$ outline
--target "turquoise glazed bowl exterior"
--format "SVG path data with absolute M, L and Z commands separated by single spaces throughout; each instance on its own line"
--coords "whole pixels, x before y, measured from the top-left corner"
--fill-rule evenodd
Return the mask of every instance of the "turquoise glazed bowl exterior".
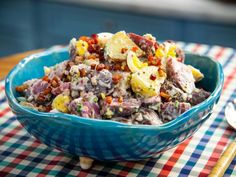
M 6 95 L 10 106 L 12 110 L 16 115 L 18 120 L 32 136 L 51 147 L 54 147 L 72 155 L 83 156 L 87 156 L 95 159 L 102 160 L 122 161 L 127 160 L 139 160 L 157 156 L 160 153 L 174 147 L 193 135 L 199 128 L 209 117 L 215 104 L 218 102 L 222 89 L 224 79 L 221 65 L 217 62 L 206 56 L 202 56 L 189 53 L 186 54 L 186 63 L 194 66 L 200 69 L 206 77 L 197 85 L 211 92 L 211 96 L 206 100 L 200 104 L 192 108 L 172 121 L 161 126 L 139 125 L 129 125 L 117 122 L 84 118 L 72 115 L 61 113 L 45 113 L 32 110 L 22 106 L 17 102 L 16 97 L 20 95 L 14 90 L 16 86 L 21 84 L 25 81 L 34 78 L 38 78 L 43 76 L 43 66 L 51 66 L 69 58 L 68 48 L 61 48 L 59 49 L 51 49 L 41 53 L 29 56 L 20 62 L 9 74 L 6 79 Z

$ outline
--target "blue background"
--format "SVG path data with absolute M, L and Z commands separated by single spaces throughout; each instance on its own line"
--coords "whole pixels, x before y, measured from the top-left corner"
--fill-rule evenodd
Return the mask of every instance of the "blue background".
M 8 55 L 33 49 L 42 48 L 46 48 L 56 44 L 67 44 L 72 37 L 77 37 L 83 35 L 87 35 L 104 31 L 109 32 L 116 32 L 120 30 L 124 30 L 128 32 L 133 32 L 141 34 L 146 33 L 151 33 L 156 36 L 158 40 L 173 39 L 188 42 L 193 42 L 232 47 L 236 48 L 236 24 L 231 24 L 203 21 L 153 15 L 147 15 L 138 13 L 99 8 L 79 4 L 45 0 L 41 1 L 31 0 L 22 0 L 20 1 L 14 0 L 8 1 L 0 1 L 0 56 Z

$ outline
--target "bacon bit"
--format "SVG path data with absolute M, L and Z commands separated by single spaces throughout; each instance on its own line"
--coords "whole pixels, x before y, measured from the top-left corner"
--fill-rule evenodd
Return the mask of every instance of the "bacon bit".
M 129 65 L 125 65 L 123 71 L 130 72 L 130 70 L 128 66 Z
M 96 49 L 96 54 L 99 54 L 100 50 L 100 46 L 96 44 L 95 46 L 94 44 L 95 51 Z
M 58 84 L 59 82 L 59 81 L 58 77 L 54 76 L 52 80 L 55 80 Z
M 110 70 L 110 66 L 109 65 L 105 65 L 105 68 L 104 69 Z
M 158 66 L 162 65 L 161 64 L 161 59 L 156 57 L 154 57 L 154 60 L 153 60 L 151 65 Z
M 98 38 L 98 35 L 97 34 L 93 34 L 90 36 L 94 39 Z
M 161 91 L 160 94 L 160 96 L 167 100 L 169 100 L 170 99 L 170 95 L 166 93 Z
M 122 76 L 119 74 L 114 74 L 112 77 L 113 83 L 116 84 L 121 80 Z
M 46 112 L 50 112 L 52 109 L 51 105 L 47 105 L 49 106 L 45 106 L 45 110 Z
M 110 96 L 106 96 L 106 97 L 105 99 L 106 103 L 111 104 L 112 102 L 112 97 Z
M 122 48 L 121 51 L 122 54 L 126 53 L 128 49 L 126 48 Z
M 148 55 L 148 62 L 152 62 L 154 60 L 154 56 L 150 55 Z
M 16 89 L 17 92 L 22 92 L 29 87 L 27 84 L 22 84 L 24 85 L 17 86 Z
M 148 58 L 148 64 L 151 65 L 156 66 L 160 66 L 161 64 L 161 60 L 160 59 L 155 57 L 151 55 L 149 55 Z
M 98 52 L 99 56 L 99 60 L 102 62 L 105 60 L 104 55 L 104 49 L 102 48 L 100 48 Z
M 82 36 L 78 39 L 81 40 L 86 41 L 86 43 L 89 39 L 90 38 L 86 36 Z
M 89 45 L 90 46 L 94 45 L 92 44 L 97 44 L 98 42 L 98 38 L 97 34 L 93 34 L 92 36 L 91 34 L 91 37 L 86 36 L 82 36 L 78 39 L 81 40 L 86 41 Z
M 58 83 L 54 80 L 52 80 L 51 83 L 52 87 L 54 87 L 54 88 L 58 86 Z
M 91 64 L 91 69 L 95 70 L 93 69 L 95 69 L 97 65 L 95 64 Z
M 51 81 L 51 82 L 52 87 L 55 87 L 53 88 L 58 87 L 59 83 L 59 80 L 55 75 Z
M 113 66 L 113 70 L 118 71 L 116 70 L 121 70 L 121 65 L 117 63 L 114 65 Z
M 158 73 L 160 77 L 162 77 L 166 76 L 166 74 L 164 70 L 160 67 L 158 69 Z
M 158 45 L 157 41 L 154 45 L 155 50 L 159 47 L 159 43 Z
M 99 54 L 99 60 L 100 62 L 104 62 L 105 60 L 104 56 Z
M 87 75 L 87 71 L 83 68 L 79 70 L 80 74 L 80 77 L 85 77 Z
M 43 94 L 46 95 L 50 93 L 52 89 L 49 87 L 47 88 L 43 91 Z
M 41 80 L 48 82 L 51 80 L 47 77 L 49 76 L 45 76 L 41 78 L 43 79 Z
M 157 66 L 160 66 L 161 64 L 161 59 L 157 58 Z
M 119 103 L 122 103 L 123 101 L 123 97 L 119 97 L 118 100 Z
M 95 44 L 95 43 L 94 39 L 90 38 L 89 37 L 88 44 L 91 45 Z
M 101 47 L 98 45 L 97 46 L 98 42 L 98 38 L 94 39 L 96 38 L 91 38 L 86 42 L 90 45 L 93 45 L 96 50 L 97 50 Z
M 96 51 L 94 47 L 92 46 L 94 45 L 89 45 L 88 47 L 88 51 L 91 53 L 95 53 Z
M 155 74 L 151 74 L 150 76 L 150 80 L 154 80 L 153 81 L 157 79 L 155 78 L 157 78 Z
M 130 49 L 134 52 L 136 52 L 138 49 L 138 47 L 133 47 Z
M 98 64 L 96 68 L 97 71 L 101 71 L 101 70 L 105 69 L 105 65 L 102 63 L 100 64 Z
M 44 95 L 40 94 L 39 95 L 37 99 L 38 102 L 45 102 L 45 98 L 46 99 Z
M 94 54 L 92 54 L 88 56 L 88 59 L 95 59 L 99 57 Z
M 91 36 L 95 43 L 96 45 L 98 42 L 98 35 L 96 34 L 92 34 Z

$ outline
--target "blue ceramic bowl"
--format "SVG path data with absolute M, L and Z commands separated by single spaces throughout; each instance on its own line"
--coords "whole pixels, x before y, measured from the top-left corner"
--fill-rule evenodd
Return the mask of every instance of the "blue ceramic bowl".
M 205 77 L 198 85 L 213 93 L 208 99 L 176 118 L 176 119 L 161 126 L 135 125 L 131 125 L 105 120 L 99 120 L 82 118 L 77 116 L 61 113 L 45 113 L 32 110 L 18 104 L 16 97 L 20 95 L 14 90 L 16 86 L 21 84 L 28 79 L 43 77 L 43 66 L 51 66 L 64 60 L 68 59 L 67 47 L 61 49 L 49 50 L 38 54 L 29 56 L 20 62 L 9 74 L 6 79 L 6 94 L 12 111 L 16 114 L 19 121 L 30 134 L 49 146 L 56 148 L 73 155 L 86 156 L 100 160 L 110 160 L 114 161 L 133 160 L 139 160 L 155 156 L 164 151 L 174 147 L 188 138 L 193 135 L 212 113 L 212 109 L 219 99 L 222 90 L 223 80 L 223 73 L 221 65 L 208 57 L 192 54 L 186 54 L 186 63 L 194 66 L 198 68 L 204 73 Z

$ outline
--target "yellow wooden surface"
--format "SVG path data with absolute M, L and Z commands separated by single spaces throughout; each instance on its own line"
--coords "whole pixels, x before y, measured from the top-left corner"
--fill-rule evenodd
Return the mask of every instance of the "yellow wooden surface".
M 41 51 L 44 49 L 40 49 L 36 50 L 28 51 L 27 52 L 16 54 L 13 55 L 0 58 L 0 79 L 4 79 L 5 77 L 14 66 L 20 62 L 18 61 L 20 61 L 25 57 L 31 54 L 33 54 Z

